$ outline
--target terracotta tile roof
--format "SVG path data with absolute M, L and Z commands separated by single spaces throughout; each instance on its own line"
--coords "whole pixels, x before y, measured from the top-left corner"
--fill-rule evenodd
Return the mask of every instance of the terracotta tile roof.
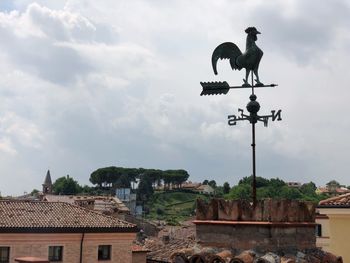
M 62 202 L 25 201 L 10 201 L 0 201 L 0 232 L 44 232 L 48 231 L 53 232 L 110 232 L 137 232 L 137 226 L 114 217 L 104 215 L 78 206 Z
M 96 196 L 62 195 L 56 195 L 48 194 L 43 197 L 43 200 L 50 202 L 64 202 L 78 205 L 82 202 L 92 202 L 92 209 L 99 212 L 104 213 L 112 214 L 116 210 L 123 213 L 129 213 L 130 211 L 126 205 L 116 197 L 104 196 Z
M 340 194 L 349 193 L 350 191 L 350 190 L 344 187 L 339 187 L 334 189 L 334 191 L 331 190 L 327 187 L 319 187 L 317 190 L 318 192 L 323 193 L 335 193 Z
M 348 194 L 345 194 L 337 196 L 323 200 L 319 202 L 319 207 L 350 207 L 350 193 L 346 193 Z
M 25 263 L 31 262 L 36 263 L 49 263 L 49 261 L 47 259 L 35 257 L 18 257 L 20 258 L 15 258 L 15 260 L 16 262 Z
M 187 183 L 183 183 L 181 186 L 181 188 L 189 189 L 193 189 L 194 187 L 194 189 L 198 188 L 201 184 L 202 183 L 198 183 L 186 182 Z
M 142 246 L 134 244 L 131 248 L 131 249 L 133 253 L 144 252 L 150 252 L 150 250 L 145 248 Z

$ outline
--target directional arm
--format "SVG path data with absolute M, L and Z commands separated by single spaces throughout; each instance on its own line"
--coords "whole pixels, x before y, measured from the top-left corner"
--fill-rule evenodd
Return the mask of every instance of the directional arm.
M 252 114 L 250 115 L 245 115 L 243 109 L 238 109 L 239 114 L 238 116 L 234 115 L 228 115 L 228 125 L 232 126 L 236 125 L 236 122 L 239 121 L 249 120 L 251 123 L 255 123 L 257 121 L 263 122 L 265 127 L 267 127 L 269 118 L 273 121 L 278 120 L 276 121 L 280 121 L 282 120 L 281 115 L 281 110 L 278 110 L 277 112 L 274 110 L 271 111 L 272 114 L 270 115 L 261 115 L 263 116 L 256 115 L 256 116 Z
M 251 88 L 253 87 L 251 86 L 229 86 L 229 84 L 226 81 L 222 82 L 200 82 L 201 85 L 203 89 L 200 95 L 216 95 L 227 94 L 230 88 L 231 89 Z M 269 85 L 264 85 L 252 86 L 255 88 L 274 87 L 279 85 L 275 84 L 271 84 Z

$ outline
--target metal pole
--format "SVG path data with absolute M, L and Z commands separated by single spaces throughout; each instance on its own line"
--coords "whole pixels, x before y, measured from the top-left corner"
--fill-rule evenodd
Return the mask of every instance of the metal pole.
M 255 149 L 255 145 L 256 147 L 255 140 L 255 123 L 252 123 L 252 145 L 251 143 L 252 149 L 252 160 L 253 178 L 252 188 L 253 190 L 253 205 L 255 208 L 256 204 L 256 163 L 255 156 L 256 158 Z
M 255 148 L 256 144 L 255 143 L 255 121 L 253 121 L 252 124 L 252 145 L 251 143 L 252 149 L 252 162 L 253 176 L 252 189 L 253 205 L 255 208 L 256 204 L 256 163 L 255 156 L 256 158 Z M 254 84 L 253 71 L 251 71 L 251 77 L 252 93 L 254 96 Z

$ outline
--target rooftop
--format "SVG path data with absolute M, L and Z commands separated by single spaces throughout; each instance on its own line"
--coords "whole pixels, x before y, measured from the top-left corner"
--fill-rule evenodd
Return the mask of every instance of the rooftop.
M 104 215 L 100 213 L 67 203 L 61 202 L 25 201 L 7 201 L 0 201 L 0 232 L 15 232 L 19 233 L 28 232 L 82 232 L 137 232 L 137 226 L 114 217 Z
M 345 194 L 333 197 L 323 200 L 319 202 L 319 206 L 320 208 L 325 207 L 335 207 L 333 208 L 340 207 L 338 208 L 345 207 L 349 207 L 350 209 L 350 193 L 346 193 L 348 194 Z
M 99 212 L 112 214 L 116 208 L 119 212 L 128 213 L 130 212 L 129 208 L 121 201 L 117 197 L 103 196 L 86 196 L 80 195 L 82 196 L 76 195 L 58 195 L 46 194 L 43 198 L 44 201 L 53 202 L 63 202 L 73 204 L 80 205 L 80 202 L 92 202 L 92 209 Z

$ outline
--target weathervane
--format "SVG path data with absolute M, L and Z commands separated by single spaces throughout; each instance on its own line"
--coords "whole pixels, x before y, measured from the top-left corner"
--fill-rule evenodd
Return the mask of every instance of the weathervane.
M 254 92 L 254 88 L 273 87 L 277 86 L 277 84 L 264 85 L 264 84 L 260 82 L 258 72 L 260 61 L 263 55 L 263 51 L 254 43 L 257 39 L 257 34 L 261 33 L 254 27 L 248 27 L 245 31 L 247 34 L 246 45 L 246 49 L 243 54 L 234 43 L 228 42 L 220 44 L 214 51 L 212 55 L 212 65 L 215 75 L 217 75 L 217 61 L 220 59 L 229 59 L 232 70 L 240 70 L 245 67 L 246 75 L 241 86 L 230 86 L 226 81 L 222 82 L 202 82 L 200 83 L 203 89 L 200 95 L 210 95 L 227 94 L 230 89 L 251 88 L 252 92 L 250 96 L 250 101 L 247 105 L 246 108 L 250 115 L 245 114 L 243 109 L 238 109 L 239 115 L 228 115 L 228 125 L 232 126 L 236 125 L 237 121 L 241 121 L 248 120 L 252 125 L 252 163 L 253 181 L 252 186 L 253 204 L 256 205 L 256 178 L 255 129 L 255 124 L 259 121 L 263 122 L 265 127 L 267 127 L 269 118 L 273 121 L 281 121 L 281 110 L 271 110 L 271 115 L 262 115 L 260 116 L 257 114 L 260 108 L 260 104 L 256 101 L 257 97 Z M 251 85 L 248 79 L 251 72 Z M 254 74 L 256 78 L 254 83 Z

